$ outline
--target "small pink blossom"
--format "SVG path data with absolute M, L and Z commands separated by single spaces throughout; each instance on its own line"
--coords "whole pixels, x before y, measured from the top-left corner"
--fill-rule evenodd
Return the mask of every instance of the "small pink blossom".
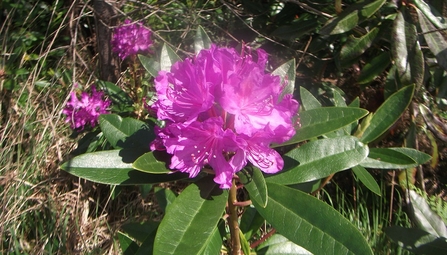
M 284 164 L 282 157 L 275 150 L 270 148 L 270 144 L 285 142 L 295 134 L 295 124 L 292 119 L 297 113 L 300 104 L 289 94 L 281 97 L 285 85 L 281 83 L 281 78 L 264 72 L 268 55 L 262 50 L 256 50 L 257 60 L 251 52 L 239 54 L 232 48 L 220 48 L 213 45 L 210 49 L 201 51 L 194 59 L 190 59 L 174 64 L 169 72 L 160 72 L 155 81 L 157 100 L 151 107 L 157 112 L 157 118 L 166 121 L 166 125 L 156 130 L 158 138 L 150 145 L 152 149 L 165 149 L 168 153 L 173 155 L 170 168 L 189 173 L 191 178 L 196 176 L 203 167 L 211 167 L 217 176 L 213 180 L 223 188 L 230 188 L 233 175 L 245 167 L 248 161 L 266 173 L 275 173 L 281 170 Z
M 110 106 L 111 102 L 112 101 L 103 99 L 103 92 L 97 91 L 95 87 L 92 87 L 92 91 L 90 95 L 86 92 L 82 92 L 80 100 L 75 91 L 71 91 L 70 98 L 62 112 L 62 113 L 66 115 L 66 122 L 70 124 L 72 129 L 83 130 L 88 124 L 92 127 L 97 125 L 100 114 L 105 114 L 110 112 L 106 109 Z
M 138 23 L 130 24 L 132 21 L 127 19 L 123 25 L 116 28 L 114 31 L 113 37 L 111 42 L 113 47 L 113 51 L 123 60 L 129 56 L 134 55 L 138 53 L 149 52 L 149 48 L 152 44 L 151 36 L 151 32 L 148 28 L 144 27 L 141 22 Z

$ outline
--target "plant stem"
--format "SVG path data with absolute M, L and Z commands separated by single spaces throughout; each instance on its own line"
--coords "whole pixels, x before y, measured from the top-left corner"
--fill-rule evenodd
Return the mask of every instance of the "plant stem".
M 241 247 L 239 233 L 240 233 L 239 229 L 238 220 L 237 206 L 235 206 L 235 203 L 237 203 L 237 189 L 235 180 L 233 177 L 232 184 L 232 185 L 229 191 L 228 204 L 229 223 L 231 239 L 231 254 L 234 255 L 239 255 L 240 253 Z

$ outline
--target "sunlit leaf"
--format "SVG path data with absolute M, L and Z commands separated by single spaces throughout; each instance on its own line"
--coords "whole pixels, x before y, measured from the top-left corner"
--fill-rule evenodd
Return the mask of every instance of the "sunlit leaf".
M 94 182 L 112 185 L 128 185 L 145 184 L 166 182 L 188 178 L 188 175 L 179 173 L 159 175 L 160 174 L 155 175 L 141 172 L 132 168 L 132 163 L 135 156 L 132 151 L 120 150 L 110 150 L 84 154 L 76 157 L 68 161 L 61 166 L 62 169 L 74 175 Z
M 345 62 L 356 58 L 363 54 L 367 49 L 371 47 L 372 44 L 377 36 L 379 32 L 379 28 L 375 27 L 373 29 L 364 35 L 358 38 L 353 37 L 349 37 L 348 41 L 342 47 L 340 53 L 341 61 Z
M 196 182 L 191 184 L 185 189 L 180 194 L 169 207 L 158 229 L 155 240 L 154 247 L 154 254 L 198 254 L 212 242 L 212 236 L 221 217 L 222 217 L 227 200 L 228 194 L 228 190 L 221 190 L 214 182 L 211 178 L 204 178 Z
M 265 206 L 268 202 L 267 197 L 267 189 L 264 177 L 260 170 L 255 167 L 250 168 L 246 168 L 238 172 L 237 174 L 241 182 L 250 194 L 250 199 L 255 200 L 260 204 Z
M 281 78 L 282 83 L 286 85 L 281 95 L 281 99 L 284 95 L 288 94 L 292 94 L 294 93 L 295 85 L 296 67 L 295 63 L 295 59 L 292 59 L 287 62 L 283 64 L 273 71 L 272 74 L 280 76 Z
M 283 236 L 279 234 L 274 234 L 273 236 L 267 239 L 267 240 L 257 247 L 256 255 L 311 255 L 313 254 L 302 247 L 292 242 Z
M 289 240 L 298 245 L 315 254 L 363 254 L 361 255 L 373 254 L 364 238 L 357 228 L 330 206 L 314 197 L 297 190 L 277 184 L 267 182 L 269 193 L 269 202 L 265 208 L 253 201 L 255 206 L 263 217 L 280 233 Z
M 405 110 L 406 110 L 412 99 L 415 86 L 411 85 L 412 86 L 407 86 L 401 89 L 392 95 L 378 108 L 376 112 L 371 119 L 369 124 L 364 131 L 360 141 L 367 143 L 371 142 L 378 138 L 390 128 L 398 119 Z
M 352 169 L 357 178 L 371 191 L 376 194 L 380 196 L 381 196 L 381 190 L 379 186 L 372 175 L 364 168 L 363 167 L 358 165 L 359 166 L 354 166 Z
M 355 122 L 356 121 L 367 115 L 368 111 L 359 108 L 351 107 L 322 107 L 320 108 L 312 109 L 300 112 L 300 121 L 301 127 L 297 130 L 296 135 L 286 142 L 280 145 L 285 145 L 297 143 L 306 140 L 320 136 L 336 130 Z
M 423 197 L 419 195 L 413 190 L 408 190 L 410 198 L 411 203 L 410 205 L 412 209 L 411 211 L 418 226 L 418 227 L 427 232 L 438 237 L 442 237 L 447 238 L 447 229 L 445 224 L 439 215 L 438 215 L 432 210 L 427 202 Z
M 212 43 L 211 40 L 205 31 L 202 26 L 198 26 L 194 40 L 194 49 L 196 54 L 198 54 L 202 49 L 206 49 L 210 48 Z
M 300 90 L 301 106 L 303 108 L 306 110 L 309 110 L 318 108 L 322 107 L 321 103 L 313 96 L 313 94 L 306 89 L 304 87 L 300 86 Z
M 166 162 L 158 159 L 155 157 L 153 152 L 147 152 L 134 161 L 132 165 L 133 168 L 139 170 L 143 172 L 155 174 L 166 174 L 171 172 L 171 170 L 166 167 Z
M 157 77 L 160 70 L 160 63 L 155 60 L 155 59 L 139 54 L 138 57 L 141 63 L 148 73 L 153 77 Z
M 266 181 L 287 185 L 311 181 L 319 179 L 340 171 L 345 170 L 357 165 L 367 157 L 369 151 L 367 146 L 359 141 L 356 137 L 349 136 L 340 137 L 317 140 L 304 144 L 297 148 L 287 153 L 283 156 L 285 165 L 283 170 L 275 175 L 266 175 Z
M 160 62 L 160 70 L 163 71 L 170 71 L 171 66 L 178 61 L 180 61 L 181 60 L 179 56 L 174 52 L 174 50 L 166 44 L 164 44 L 161 51 Z

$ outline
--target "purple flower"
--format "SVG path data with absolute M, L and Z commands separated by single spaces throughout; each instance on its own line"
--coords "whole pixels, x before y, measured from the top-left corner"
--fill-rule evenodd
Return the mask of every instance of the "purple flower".
M 92 127 L 96 126 L 100 114 L 106 114 L 110 112 L 106 109 L 110 106 L 111 102 L 112 101 L 103 99 L 103 92 L 97 91 L 95 87 L 92 87 L 92 91 L 90 96 L 87 92 L 82 92 L 80 101 L 75 91 L 71 92 L 70 99 L 62 112 L 63 114 L 67 115 L 66 122 L 71 124 L 71 128 L 74 129 L 83 130 L 87 124 Z
M 125 23 L 121 26 L 116 28 L 114 32 L 113 37 L 111 42 L 113 47 L 113 51 L 118 54 L 119 57 L 124 60 L 128 56 L 143 52 L 148 52 L 151 44 L 152 46 L 152 40 L 150 39 L 151 31 L 145 27 L 143 25 L 141 22 L 133 24 L 130 24 L 132 20 L 125 20 Z
M 223 188 L 229 188 L 234 174 L 242 169 L 248 161 L 266 173 L 276 173 L 283 168 L 284 162 L 278 152 L 270 148 L 270 144 L 285 142 L 295 134 L 295 124 L 292 119 L 297 113 L 300 104 L 289 94 L 281 97 L 284 86 L 279 77 L 264 72 L 268 54 L 261 50 L 256 51 L 257 58 L 256 62 L 251 52 L 239 54 L 232 48 L 220 48 L 213 45 L 210 49 L 201 51 L 195 58 L 175 63 L 169 72 L 160 72 L 155 81 L 157 100 L 152 106 L 160 120 L 165 120 L 166 125 L 156 130 L 157 138 L 151 145 L 151 149 L 164 150 L 173 155 L 170 168 L 189 173 L 190 177 L 195 177 L 203 167 L 211 167 L 217 176 L 213 180 Z

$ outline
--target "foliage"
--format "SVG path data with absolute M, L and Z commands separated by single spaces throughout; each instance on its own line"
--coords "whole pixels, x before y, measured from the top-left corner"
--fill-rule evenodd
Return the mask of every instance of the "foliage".
M 60 116 L 62 103 L 72 84 L 77 81 L 88 87 L 95 78 L 95 48 L 91 42 L 95 31 L 90 1 L 75 1 L 70 5 L 60 1 L 50 4 L 44 1 L 4 1 L 0 3 L 3 11 L 0 62 L 1 94 L 0 143 L 4 149 L 0 150 L 1 166 L 0 193 L 3 199 L 2 208 L 11 208 L 0 213 L 6 228 L 0 228 L 2 252 L 31 253 L 35 251 L 53 253 L 79 252 L 104 253 L 111 241 L 104 245 L 100 234 L 96 240 L 84 240 L 85 217 L 105 222 L 110 212 L 123 211 L 117 222 L 137 220 L 122 226 L 116 237 L 123 254 L 214 254 L 235 252 L 232 243 L 236 235 L 228 229 L 235 224 L 227 216 L 226 204 L 232 204 L 234 191 L 215 188 L 209 170 L 192 179 L 181 173 L 171 173 L 169 155 L 150 151 L 148 146 L 155 138 L 155 126 L 163 124 L 146 110 L 154 95 L 153 78 L 179 60 L 210 47 L 212 41 L 222 46 L 264 48 L 269 54 L 268 70 L 287 83 L 284 94 L 291 93 L 300 101 L 299 127 L 295 136 L 285 143 L 270 145 L 282 155 L 285 163 L 283 171 L 271 176 L 250 165 L 238 173 L 237 218 L 240 228 L 238 240 L 243 253 L 272 254 L 387 254 L 391 251 L 402 252 L 396 245 L 390 245 L 383 232 L 403 248 L 415 253 L 439 254 L 445 251 L 445 207 L 424 186 L 424 173 L 428 175 L 445 166 L 443 151 L 447 137 L 446 119 L 447 86 L 446 2 L 422 0 L 390 1 L 381 0 L 343 1 L 318 0 L 314 1 L 127 1 L 118 7 L 119 19 L 141 21 L 153 32 L 154 52 L 122 61 L 120 82 L 94 81 L 112 101 L 111 114 L 101 115 L 98 127 L 74 135 L 82 136 L 72 158 Z M 154 195 L 160 212 L 153 209 L 140 214 L 123 205 L 135 203 L 135 185 L 142 190 L 138 196 Z M 75 179 L 63 174 L 39 176 L 43 169 L 55 169 L 62 159 L 60 143 L 65 163 L 60 167 L 80 179 Z M 111 215 L 107 227 L 112 234 L 122 224 L 110 224 Z M 439 182 L 438 189 L 445 187 L 445 180 L 436 176 L 433 181 Z M 76 205 L 65 197 L 78 193 Z M 49 186 L 50 181 L 59 184 L 54 192 Z M 371 202 L 358 193 L 383 202 Z M 346 183 L 343 176 L 351 176 L 353 181 Z M 133 195 L 123 198 L 126 188 Z M 400 190 L 402 197 L 389 195 Z M 74 192 L 66 191 L 74 186 L 78 187 Z M 96 244 L 86 248 L 89 241 Z

